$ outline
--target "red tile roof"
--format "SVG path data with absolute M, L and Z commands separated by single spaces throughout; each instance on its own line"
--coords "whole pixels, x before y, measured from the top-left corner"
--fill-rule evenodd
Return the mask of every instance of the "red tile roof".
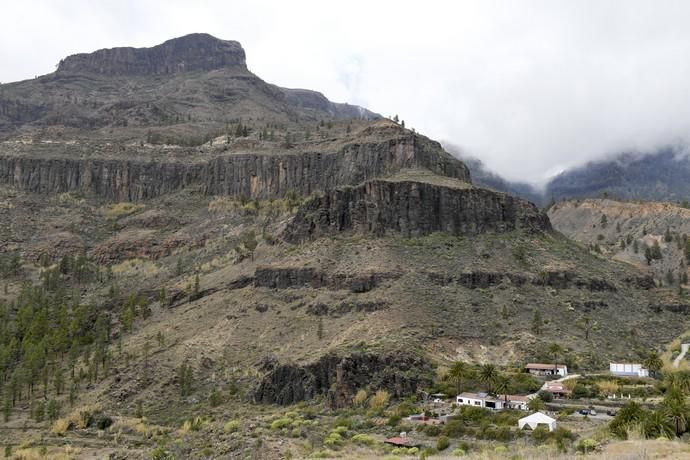
M 409 447 L 413 447 L 419 444 L 413 442 L 410 438 L 396 437 L 385 439 L 384 442 L 385 443 L 398 446 Z

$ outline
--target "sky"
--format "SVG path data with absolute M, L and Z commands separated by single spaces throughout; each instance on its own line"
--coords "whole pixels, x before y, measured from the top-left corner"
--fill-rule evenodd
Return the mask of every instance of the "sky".
M 219 38 L 240 41 L 246 50 L 249 69 L 266 81 L 287 87 L 321 90 L 330 100 L 362 105 L 385 116 L 397 114 L 418 131 L 437 140 L 451 143 L 507 178 L 541 184 L 557 172 L 623 151 L 648 151 L 663 145 L 690 142 L 690 1 L 585 0 L 479 1 L 287 1 L 89 0 L 0 0 L 4 22 L 0 32 L 0 82 L 16 81 L 52 72 L 60 59 L 70 54 L 120 46 L 153 46 L 171 38 L 195 32 L 207 32 Z

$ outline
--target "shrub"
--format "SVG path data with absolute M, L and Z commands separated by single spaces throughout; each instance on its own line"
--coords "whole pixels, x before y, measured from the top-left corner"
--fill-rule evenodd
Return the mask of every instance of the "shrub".
M 334 427 L 344 427 L 347 429 L 351 429 L 353 425 L 353 422 L 351 418 L 347 417 L 338 417 L 336 420 Z
M 466 451 L 461 448 L 457 448 L 452 451 L 452 455 L 455 456 L 462 456 L 466 455 Z
M 392 427 L 394 427 L 398 425 L 401 422 L 402 418 L 402 417 L 398 415 L 394 415 L 388 418 L 387 424 Z
M 532 435 L 533 439 L 539 443 L 544 442 L 549 436 L 549 430 L 543 425 L 539 425 L 532 431 Z
M 272 421 L 271 428 L 273 430 L 279 430 L 283 428 L 285 428 L 292 424 L 292 420 L 289 418 L 285 417 Z
M 66 432 L 70 429 L 71 425 L 71 421 L 67 418 L 62 418 L 54 422 L 51 429 L 52 434 L 60 436 L 64 436 Z
M 376 440 L 372 437 L 368 435 L 364 434 L 356 434 L 351 438 L 354 443 L 359 444 L 370 446 L 374 444 Z
M 427 425 L 424 431 L 427 435 L 433 437 L 437 436 L 441 433 L 441 429 L 439 426 L 435 425 Z
M 104 414 L 99 414 L 95 419 L 95 423 L 96 427 L 100 430 L 104 430 L 111 426 L 113 423 L 113 419 L 108 416 Z
M 374 396 L 370 399 L 369 404 L 370 408 L 376 410 L 382 410 L 388 403 L 390 399 L 390 395 L 387 391 L 383 390 L 378 390 Z
M 428 448 L 421 452 L 419 459 L 421 460 L 425 460 L 439 452 L 434 448 Z
M 220 406 L 223 402 L 223 397 L 221 392 L 216 389 L 214 389 L 209 396 L 209 402 L 210 406 L 214 408 Z
M 324 440 L 324 444 L 330 447 L 337 446 L 341 444 L 343 439 L 341 435 L 339 433 L 335 432 L 331 432 Z
M 450 444 L 450 441 L 448 437 L 444 436 L 440 436 L 437 441 L 436 449 L 439 451 L 442 451 L 448 448 Z
M 590 452 L 598 447 L 598 443 L 594 440 L 590 438 L 580 440 L 577 444 L 576 449 L 579 451 L 577 452 L 586 453 Z
M 341 435 L 345 434 L 348 430 L 349 429 L 345 426 L 341 426 L 343 425 L 339 426 L 336 426 L 332 431 L 332 432 L 337 433 Z
M 227 422 L 226 422 L 223 428 L 225 433 L 232 433 L 238 431 L 240 427 L 240 422 L 236 420 L 232 420 Z
M 464 434 L 465 430 L 464 424 L 461 420 L 457 419 L 450 419 L 444 426 L 442 430 L 443 435 L 446 436 L 456 438 L 460 437 Z
M 547 403 L 549 403 L 553 401 L 553 394 L 550 392 L 546 390 L 540 390 L 537 395 L 541 400 Z
M 360 407 L 364 405 L 368 397 L 366 390 L 362 389 L 360 389 L 356 394 L 354 398 L 353 399 L 353 405 L 357 407 Z

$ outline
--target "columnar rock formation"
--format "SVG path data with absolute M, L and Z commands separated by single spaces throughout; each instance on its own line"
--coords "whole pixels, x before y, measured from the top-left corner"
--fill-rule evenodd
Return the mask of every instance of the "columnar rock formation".
M 409 134 L 378 141 L 346 144 L 340 151 L 328 153 L 315 152 L 262 154 L 223 154 L 213 159 L 186 162 L 174 161 L 149 161 L 138 159 L 103 159 L 37 158 L 25 155 L 0 156 L 0 183 L 12 185 L 22 190 L 37 193 L 83 192 L 118 201 L 138 201 L 155 197 L 191 186 L 199 187 L 205 194 L 265 199 L 282 197 L 291 190 L 303 196 L 345 185 L 356 184 L 375 177 L 396 172 L 406 168 L 425 168 L 442 175 L 469 182 L 469 173 L 465 165 L 444 152 L 438 144 L 420 136 Z
M 501 193 L 472 187 L 453 187 L 437 185 L 424 182 L 374 180 L 356 187 L 344 187 L 313 198 L 303 205 L 284 233 L 285 239 L 292 242 L 305 241 L 329 232 L 354 231 L 381 235 L 389 231 L 397 232 L 406 237 L 416 237 L 438 232 L 460 235 L 472 235 L 490 232 L 504 232 L 520 229 L 531 231 L 545 231 L 551 228 L 547 216 L 530 202 Z

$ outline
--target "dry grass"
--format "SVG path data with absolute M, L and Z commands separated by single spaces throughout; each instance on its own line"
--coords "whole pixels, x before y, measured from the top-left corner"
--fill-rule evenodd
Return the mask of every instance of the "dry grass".
M 130 275 L 134 274 L 147 276 L 148 277 L 157 275 L 160 270 L 156 264 L 149 260 L 138 258 L 133 259 L 129 259 L 120 263 L 113 265 L 112 268 L 113 273 L 119 275 Z
M 107 218 L 115 219 L 130 215 L 144 208 L 144 206 L 139 204 L 124 202 L 120 203 L 115 203 L 104 206 L 101 210 L 102 215 Z
M 100 406 L 94 405 L 86 405 L 78 408 L 72 411 L 69 415 L 54 422 L 51 428 L 51 433 L 62 436 L 71 428 L 82 429 L 86 429 L 93 416 L 96 412 L 100 411 Z

